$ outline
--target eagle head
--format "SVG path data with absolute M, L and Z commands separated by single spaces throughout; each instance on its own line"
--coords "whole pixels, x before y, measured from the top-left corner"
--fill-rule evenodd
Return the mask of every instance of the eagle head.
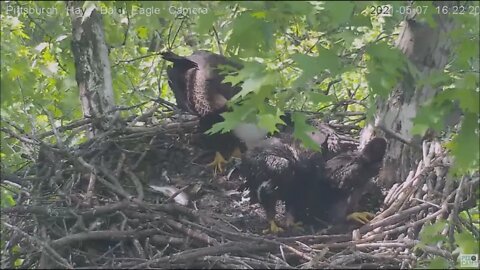
M 384 156 L 386 149 L 387 144 L 386 140 L 382 138 L 376 137 L 367 143 L 365 147 L 362 151 L 362 156 L 366 159 L 372 163 L 374 163 L 381 162 Z

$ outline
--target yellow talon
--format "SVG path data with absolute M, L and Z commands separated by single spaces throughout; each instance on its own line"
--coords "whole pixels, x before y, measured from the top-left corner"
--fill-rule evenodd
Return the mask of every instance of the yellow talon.
M 375 215 L 371 213 L 367 212 L 355 212 L 347 216 L 347 220 L 353 220 L 358 222 L 362 224 L 365 224 L 369 222 Z
M 264 232 L 262 233 L 266 234 L 270 232 L 274 234 L 276 234 L 280 232 L 283 232 L 284 230 L 276 224 L 274 220 L 271 220 L 270 222 L 270 226 L 269 230 L 268 228 L 262 231 Z
M 216 152 L 214 160 L 210 163 L 206 165 L 209 166 L 213 166 L 214 168 L 214 174 L 217 174 L 217 171 L 222 172 L 224 171 L 222 164 L 226 164 L 227 162 L 221 154 L 222 153 Z

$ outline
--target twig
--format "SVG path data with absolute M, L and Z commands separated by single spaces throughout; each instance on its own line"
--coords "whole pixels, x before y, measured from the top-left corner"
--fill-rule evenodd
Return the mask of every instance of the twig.
M 414 222 L 389 230 L 385 231 L 380 234 L 367 237 L 364 238 L 365 241 L 370 241 L 376 239 L 383 239 L 385 236 L 390 235 L 404 231 L 409 228 L 412 228 L 417 226 L 422 225 L 428 221 L 433 219 L 439 216 L 447 211 L 447 208 L 445 204 L 441 209 L 434 213 Z
M 212 26 L 213 34 L 214 32 L 215 40 L 216 40 L 220 56 L 221 55 L 223 55 L 223 51 L 221 45 L 220 39 L 218 35 L 218 33 L 215 27 L 216 26 Z
M 58 131 L 55 126 L 55 122 L 52 115 L 49 111 L 45 110 L 43 110 L 47 117 L 51 126 L 56 139 L 56 144 L 60 149 L 67 150 L 65 147 L 65 146 L 59 132 Z
M 448 218 L 449 225 L 449 229 L 448 234 L 450 246 L 452 250 L 455 248 L 455 241 L 454 237 L 455 227 L 455 221 L 454 219 L 458 217 L 459 209 L 460 205 L 460 201 L 462 197 L 463 185 L 466 177 L 464 175 L 461 179 L 456 191 L 454 202 L 453 209 Z
M 34 237 L 23 231 L 17 227 L 10 224 L 2 221 L 2 224 L 7 227 L 14 230 L 19 233 L 31 240 L 32 240 L 44 248 L 49 254 L 53 256 L 53 257 L 56 261 L 58 263 L 63 267 L 67 268 L 68 269 L 73 269 L 75 268 L 71 265 L 60 255 L 47 243 L 40 240 L 35 237 Z
M 129 264 L 125 265 L 125 267 L 137 269 L 140 269 L 157 265 L 161 266 L 162 264 L 169 263 L 175 263 L 193 261 L 199 258 L 206 256 L 220 255 L 222 254 L 242 252 L 253 252 L 257 251 L 268 250 L 271 246 L 269 245 L 249 244 L 234 242 L 229 243 L 215 246 L 193 249 L 180 252 L 174 254 L 166 257 L 163 257 L 139 264 Z
M 187 235 L 193 238 L 201 241 L 208 245 L 217 245 L 219 244 L 217 240 L 211 237 L 206 234 L 197 231 L 187 227 L 176 221 L 169 219 L 165 219 L 164 222 L 175 229 L 186 234 Z
M 123 169 L 125 173 L 129 176 L 129 179 L 133 182 L 137 192 L 137 198 L 139 201 L 143 201 L 144 197 L 143 185 L 142 184 L 140 180 L 128 167 L 124 167 Z
M 421 146 L 417 144 L 416 144 L 409 140 L 405 138 L 404 138 L 399 134 L 391 130 L 384 125 L 383 124 L 379 124 L 377 127 L 388 135 L 402 142 L 403 143 L 408 145 L 417 149 L 421 149 Z
M 91 200 L 94 193 L 95 186 L 97 177 L 96 176 L 93 172 L 89 173 L 89 179 L 86 193 L 85 200 L 88 206 L 89 205 L 91 204 Z
M 115 63 L 112 67 L 115 67 L 121 64 L 122 63 L 129 63 L 140 60 L 146 58 L 148 58 L 153 56 L 157 56 L 161 54 L 161 52 L 155 52 L 157 53 L 153 53 L 145 55 L 130 59 L 124 60 L 120 60 Z
M 187 184 L 187 185 L 176 191 L 168 198 L 167 197 L 167 201 L 166 199 L 162 204 L 166 204 L 171 202 L 176 197 L 181 193 L 191 186 L 191 184 Z
M 311 261 L 313 259 L 310 256 L 292 247 L 285 244 L 281 245 L 290 251 L 297 256 L 307 261 Z
M 69 130 L 70 130 L 90 124 L 92 121 L 92 119 L 86 118 L 88 119 L 83 119 L 71 122 L 70 124 L 63 126 L 61 126 L 57 127 L 58 132 L 63 132 Z M 54 135 L 54 133 L 53 131 L 49 131 L 38 135 L 38 139 L 42 139 L 49 136 Z
M 394 224 L 405 218 L 412 214 L 416 213 L 423 209 L 430 207 L 429 204 L 425 203 L 420 205 L 404 210 L 386 218 L 377 222 L 364 225 L 364 226 L 359 229 L 359 232 L 363 234 L 374 229 L 379 227 L 383 227 L 389 225 Z
M 51 242 L 52 246 L 57 248 L 69 245 L 80 242 L 91 240 L 111 239 L 112 240 L 124 240 L 136 238 L 142 238 L 153 235 L 158 234 L 160 231 L 157 229 L 149 229 L 140 231 L 134 230 L 125 231 L 109 230 L 95 231 L 83 232 L 75 234 L 71 234 L 55 240 Z
M 41 144 L 35 140 L 33 140 L 27 137 L 23 136 L 21 136 L 10 130 L 6 128 L 2 127 L 1 126 L 0 130 L 6 133 L 12 137 L 15 138 L 20 141 L 24 143 L 36 145 L 37 145 Z

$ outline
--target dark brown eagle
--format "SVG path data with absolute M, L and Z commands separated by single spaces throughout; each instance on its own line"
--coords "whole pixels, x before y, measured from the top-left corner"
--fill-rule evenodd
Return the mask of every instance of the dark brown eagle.
M 367 190 L 371 183 L 369 180 L 378 175 L 386 149 L 387 143 L 385 139 L 377 137 L 368 142 L 362 150 L 349 151 L 340 154 L 326 161 L 323 168 L 322 176 L 309 183 L 310 187 L 314 192 L 307 195 L 308 199 L 309 212 L 310 218 L 324 221 L 329 224 L 337 224 L 348 219 L 357 221 L 361 223 L 366 223 L 374 215 L 367 212 L 358 212 L 361 208 L 360 201 Z
M 303 208 L 297 207 L 299 198 L 303 192 L 308 180 L 316 174 L 315 170 L 320 168 L 321 162 L 315 163 L 316 159 L 321 159 L 319 152 L 312 151 L 303 147 L 289 135 L 284 135 L 280 138 L 274 137 L 265 140 L 263 144 L 247 151 L 243 157 L 240 167 L 240 174 L 245 178 L 245 182 L 242 188 L 249 190 L 250 203 L 259 203 L 264 208 L 270 228 L 263 232 L 269 232 L 276 233 L 283 230 L 275 223 L 276 208 L 276 204 L 278 200 L 284 201 L 287 215 L 287 222 L 289 226 L 294 224 L 296 217 Z M 321 146 L 323 137 L 317 134 L 313 134 L 311 138 Z
M 375 138 L 361 151 L 352 151 L 352 144 L 341 139 L 331 128 L 320 122 L 311 122 L 318 130 L 308 135 L 321 147 L 321 153 L 303 147 L 289 134 L 282 134 L 277 138 L 270 138 L 262 145 L 248 151 L 242 159 L 240 172 L 245 179 L 244 188 L 248 189 L 251 203 L 260 203 L 265 210 L 270 226 L 269 231 L 275 233 L 282 230 L 275 222 L 275 206 L 278 199 L 285 202 L 287 221 L 287 226 L 293 225 L 297 221 L 308 223 L 314 223 L 318 220 L 329 222 L 337 222 L 339 216 L 346 217 L 346 213 L 353 213 L 350 218 L 359 220 L 365 217 L 366 213 L 354 213 L 350 210 L 356 210 L 358 201 L 363 193 L 362 188 L 369 179 L 378 173 L 385 150 L 385 139 Z
M 178 107 L 183 110 L 199 116 L 199 131 L 203 133 L 208 130 L 216 123 L 223 121 L 223 117 L 219 115 L 227 110 L 226 103 L 242 89 L 239 85 L 233 86 L 229 83 L 223 82 L 226 71 L 235 72 L 242 68 L 241 64 L 225 57 L 208 51 L 201 50 L 195 51 L 192 55 L 184 57 L 177 55 L 171 52 L 166 52 L 162 53 L 162 58 L 173 63 L 173 66 L 167 69 L 167 73 L 169 81 L 169 85 L 174 94 Z M 215 134 L 208 136 L 203 136 L 204 143 L 207 147 L 216 151 L 214 161 L 208 165 L 214 166 L 215 170 L 223 171 L 223 164 L 227 162 L 224 157 L 235 155 L 239 155 L 240 148 L 244 143 L 255 142 L 265 137 L 267 131 L 257 128 L 255 124 L 243 123 L 237 126 L 234 131 L 221 134 Z
M 280 200 L 285 202 L 288 226 L 295 225 L 295 221 L 306 221 L 310 215 L 309 200 L 313 200 L 313 196 L 307 197 L 307 193 L 311 192 L 310 186 L 314 186 L 312 180 L 323 176 L 324 164 L 327 159 L 341 152 L 352 149 L 357 146 L 352 142 L 344 139 L 325 123 L 310 120 L 306 121 L 315 127 L 315 131 L 306 134 L 321 148 L 321 152 L 306 148 L 297 140 L 293 136 L 293 125 L 291 116 L 288 112 L 282 119 L 286 124 L 281 133 L 263 142 L 263 144 L 247 151 L 243 158 L 239 170 L 245 181 L 239 189 L 248 189 L 251 203 L 260 203 L 265 210 L 270 226 L 269 231 L 275 233 L 282 230 L 275 222 L 275 203 Z

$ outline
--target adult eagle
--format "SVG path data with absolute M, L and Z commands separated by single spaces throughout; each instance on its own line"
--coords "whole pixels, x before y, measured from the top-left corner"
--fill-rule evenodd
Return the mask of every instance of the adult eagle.
M 172 52 L 166 52 L 162 53 L 162 58 L 173 63 L 173 66 L 167 69 L 167 73 L 169 81 L 169 85 L 174 94 L 178 107 L 183 110 L 199 116 L 199 131 L 203 133 L 208 130 L 216 123 L 224 121 L 220 114 L 226 111 L 226 102 L 241 90 L 241 87 L 237 85 L 233 86 L 229 83 L 223 82 L 225 71 L 237 71 L 242 68 L 241 64 L 225 57 L 208 51 L 201 50 L 195 51 L 192 55 L 184 57 L 176 55 Z M 244 142 L 247 146 L 253 146 L 258 141 L 265 137 L 267 132 L 259 128 L 254 124 L 250 123 L 241 123 L 231 132 L 220 134 L 215 134 L 203 137 L 207 147 L 216 150 L 215 158 L 208 166 L 214 166 L 215 172 L 219 171 L 223 171 L 223 165 L 227 162 L 224 157 L 227 156 L 240 154 L 240 147 Z

